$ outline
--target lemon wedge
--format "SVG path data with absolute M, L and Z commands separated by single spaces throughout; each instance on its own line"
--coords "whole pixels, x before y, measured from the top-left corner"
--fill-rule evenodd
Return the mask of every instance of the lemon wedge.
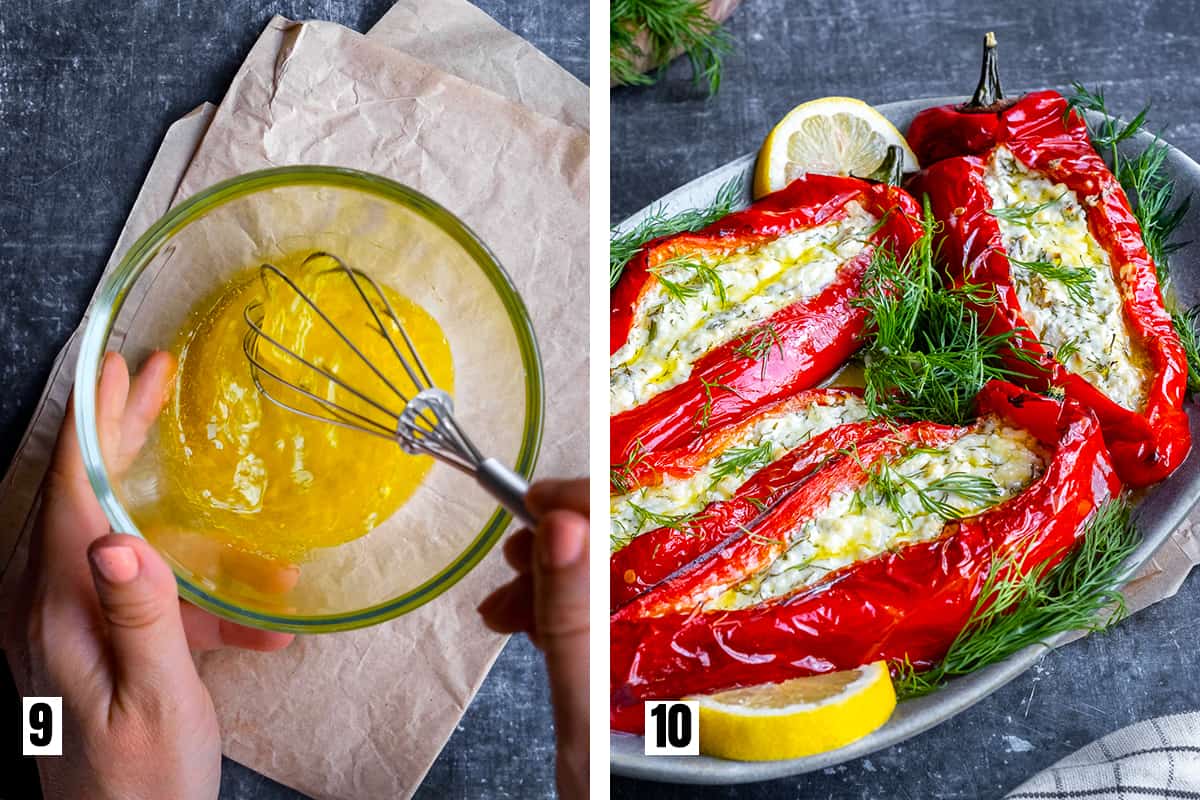
M 899 131 L 875 109 L 860 100 L 842 97 L 826 97 L 801 104 L 790 111 L 770 132 L 759 151 L 754 181 L 754 195 L 756 199 L 782 188 L 805 173 L 813 173 L 869 177 L 882 166 L 890 144 L 899 146 L 903 153 L 903 172 L 919 170 L 917 158 Z
M 691 698 L 699 701 L 700 750 L 707 755 L 733 760 L 754 761 L 794 759 L 840 748 L 869 734 L 887 722 L 896 705 L 895 691 L 886 664 L 879 661 L 856 669 L 744 688 Z

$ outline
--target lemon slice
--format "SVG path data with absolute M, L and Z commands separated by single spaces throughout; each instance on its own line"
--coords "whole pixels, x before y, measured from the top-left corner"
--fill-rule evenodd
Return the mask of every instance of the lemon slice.
M 857 669 L 738 689 L 692 698 L 699 701 L 700 750 L 705 754 L 721 758 L 745 761 L 762 761 L 800 758 L 840 748 L 869 734 L 887 721 L 896 706 L 895 692 L 886 664 L 878 661 Z
M 903 153 L 903 171 L 910 172 L 919 169 L 917 158 L 899 131 L 875 109 L 860 100 L 842 97 L 826 97 L 801 104 L 790 111 L 772 130 L 761 147 L 755 172 L 754 189 L 755 199 L 780 189 L 807 172 L 868 177 L 882 166 L 890 144 L 899 146 Z

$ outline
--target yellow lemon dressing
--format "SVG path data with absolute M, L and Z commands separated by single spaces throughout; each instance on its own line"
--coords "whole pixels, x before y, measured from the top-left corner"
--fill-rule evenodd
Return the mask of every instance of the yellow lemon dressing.
M 165 479 L 171 484 L 169 508 L 158 509 L 164 519 L 220 538 L 238 550 L 286 562 L 298 563 L 313 549 L 339 545 L 364 535 L 395 512 L 412 494 L 433 464 L 431 458 L 406 455 L 394 442 L 302 416 L 275 405 L 256 389 L 242 344 L 248 329 L 243 315 L 248 305 L 261 300 L 263 330 L 289 348 L 398 412 L 404 405 L 303 300 L 276 279 L 263 279 L 257 266 L 237 275 L 218 295 L 195 308 L 174 344 L 179 363 L 173 393 L 159 421 Z M 304 251 L 272 262 L 301 287 L 398 389 L 410 398 L 416 391 L 351 281 L 326 257 L 302 264 L 310 254 Z M 453 373 L 449 344 L 434 317 L 412 301 L 385 286 L 384 290 L 436 386 L 452 391 Z M 378 418 L 385 418 L 303 366 L 264 347 L 271 368 L 317 394 Z M 299 396 L 276 393 L 274 384 L 264 383 L 277 396 L 293 403 Z

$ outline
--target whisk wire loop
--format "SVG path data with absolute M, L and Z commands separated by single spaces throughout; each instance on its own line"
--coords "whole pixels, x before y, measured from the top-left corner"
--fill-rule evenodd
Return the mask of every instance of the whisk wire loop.
M 351 267 L 335 255 L 320 250 L 306 257 L 303 266 L 325 257 L 337 264 L 329 272 L 340 272 L 348 278 L 369 311 L 375 324 L 366 326 L 382 336 L 416 389 L 412 397 L 400 390 L 298 283 L 273 264 L 263 263 L 259 271 L 265 288 L 270 291 L 269 280 L 278 279 L 304 303 L 404 406 L 400 412 L 285 344 L 266 331 L 264 300 L 248 304 L 243 315 L 248 328 L 243 339 L 243 351 L 248 360 L 253 382 L 259 393 L 275 405 L 307 418 L 355 430 L 396 442 L 409 454 L 429 455 L 469 475 L 521 521 L 530 526 L 534 520 L 523 500 L 528 486 L 523 478 L 495 459 L 485 457 L 455 419 L 451 395 L 436 387 L 401 319 L 381 286 L 371 276 Z M 326 380 L 330 391 L 322 397 L 305 378 L 290 380 L 259 352 L 267 344 L 281 357 Z M 311 402 L 314 406 L 308 410 L 281 398 L 269 385 Z M 358 411 L 337 400 L 338 389 L 366 405 Z M 370 416 L 370 409 L 379 412 L 383 420 Z M 392 335 L 398 331 L 404 347 Z

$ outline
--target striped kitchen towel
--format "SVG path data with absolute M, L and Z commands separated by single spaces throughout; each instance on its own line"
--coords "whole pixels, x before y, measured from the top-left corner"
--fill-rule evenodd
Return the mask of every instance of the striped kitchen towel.
M 1006 796 L 1006 800 L 1140 800 L 1147 798 L 1200 800 L 1200 711 L 1151 719 L 1119 730 L 1073 753 L 1024 783 Z

